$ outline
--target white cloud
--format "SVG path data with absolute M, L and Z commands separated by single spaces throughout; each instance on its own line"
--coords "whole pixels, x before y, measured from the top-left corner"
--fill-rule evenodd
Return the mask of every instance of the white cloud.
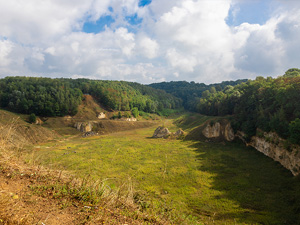
M 145 57 L 149 59 L 153 59 L 154 58 L 158 55 L 159 47 L 159 46 L 156 40 L 152 40 L 152 39 L 144 35 L 141 35 L 138 40 L 138 44 L 137 48 L 138 48 L 137 52 L 140 51 L 140 54 Z
M 239 0 L 224 0 L 220 1 L 204 0 L 153 0 L 151 4 L 141 8 L 138 7 L 138 0 L 88 0 L 84 1 L 76 0 L 68 0 L 64 1 L 54 0 L 36 1 L 32 0 L 22 1 L 13 0 L 9 1 L 0 0 L 0 76 L 15 75 L 86 77 L 104 79 L 119 79 L 137 81 L 144 83 L 155 82 L 167 80 L 191 80 L 208 83 L 231 79 L 251 77 L 258 75 L 276 75 L 283 74 L 289 67 L 299 67 L 300 55 L 300 44 L 298 40 L 300 35 L 300 17 L 299 4 L 295 3 L 284 5 L 281 1 L 277 1 L 278 6 L 272 17 L 263 25 L 245 23 L 235 27 L 227 26 L 226 21 L 230 7 L 233 3 L 238 9 Z M 116 21 L 99 34 L 91 34 L 80 32 L 85 21 L 97 21 L 102 15 L 111 15 Z M 125 17 L 136 14 L 142 18 L 142 23 L 131 28 Z
M 11 41 L 5 40 L 0 40 L 0 66 L 3 67 L 8 66 L 10 62 L 9 55 L 10 54 L 13 47 L 13 43 Z
M 184 72 L 192 72 L 194 71 L 194 67 L 197 65 L 197 61 L 194 57 L 190 56 L 184 56 L 180 54 L 175 50 L 177 49 L 169 49 L 166 54 L 166 56 L 168 60 L 172 67 L 177 68 Z

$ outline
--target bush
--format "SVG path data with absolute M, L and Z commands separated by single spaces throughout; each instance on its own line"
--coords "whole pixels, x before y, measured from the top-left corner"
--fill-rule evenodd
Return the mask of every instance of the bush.
M 130 113 L 126 111 L 124 114 L 124 117 L 127 118 L 131 118 L 131 117 Z
M 32 114 L 30 114 L 29 118 L 29 122 L 32 123 L 36 123 L 36 116 L 33 112 Z
M 137 118 L 139 115 L 139 111 L 137 107 L 134 107 L 131 111 L 134 117 Z

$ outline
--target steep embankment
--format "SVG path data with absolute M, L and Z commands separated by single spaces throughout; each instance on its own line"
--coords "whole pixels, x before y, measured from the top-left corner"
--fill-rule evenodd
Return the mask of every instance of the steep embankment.
M 250 142 L 246 143 L 248 145 L 253 147 L 260 152 L 278 162 L 284 167 L 292 172 L 293 175 L 296 176 L 300 174 L 300 147 L 297 145 L 287 145 L 285 140 L 279 137 L 276 133 L 272 132 L 265 132 L 258 136 L 253 136 Z M 243 140 L 243 136 L 240 131 L 237 136 Z
M 27 116 L 23 115 L 18 115 L 4 110 L 0 110 L 0 116 L 1 136 L 10 136 L 9 142 L 15 146 L 21 146 L 33 144 L 40 142 L 45 142 L 54 138 L 58 137 L 58 134 L 52 130 L 46 128 L 39 125 L 27 123 L 25 120 Z
M 103 120 L 101 121 L 96 121 L 80 122 L 76 122 L 74 126 L 76 129 L 80 131 L 85 133 L 88 132 L 95 132 L 99 134 L 105 134 L 118 132 L 122 131 L 138 129 L 153 126 L 157 124 L 157 122 L 145 121 L 121 121 L 107 120 Z
M 184 127 L 189 131 L 186 137 L 188 139 L 199 140 L 209 142 L 232 141 L 236 138 L 241 139 L 246 145 L 254 148 L 258 151 L 278 162 L 284 167 L 290 171 L 295 176 L 300 175 L 300 147 L 297 145 L 293 145 L 289 144 L 286 140 L 279 137 L 276 133 L 272 132 L 259 132 L 261 136 L 253 136 L 249 142 L 244 139 L 245 134 L 239 131 L 235 134 L 228 119 L 219 117 L 207 117 L 203 116 L 201 117 L 194 115 L 184 118 L 177 119 L 176 121 L 178 125 Z
M 189 114 L 191 115 L 186 115 L 179 118 L 174 121 L 178 126 L 182 128 L 187 132 L 186 139 L 194 140 L 207 141 L 217 141 L 215 142 L 224 141 L 233 141 L 235 137 L 234 132 L 228 119 L 227 118 L 206 116 L 198 114 Z

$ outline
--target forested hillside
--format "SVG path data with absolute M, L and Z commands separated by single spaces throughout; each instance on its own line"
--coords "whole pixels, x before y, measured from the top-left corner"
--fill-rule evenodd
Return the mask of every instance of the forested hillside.
M 203 83 L 199 83 L 183 81 L 177 81 L 165 82 L 150 84 L 149 86 L 154 88 L 163 90 L 183 100 L 183 105 L 187 110 L 192 111 L 197 111 L 197 104 L 202 96 L 206 96 L 210 93 L 215 93 L 215 92 L 223 90 L 225 87 L 229 85 L 234 86 L 247 81 L 247 79 L 243 79 L 245 80 L 229 81 L 225 81 L 221 83 L 207 85 Z
M 148 86 L 164 90 L 183 100 L 184 107 L 188 110 L 198 112 L 202 114 L 213 116 L 219 116 L 232 115 L 234 128 L 245 132 L 247 139 L 256 134 L 259 130 L 268 132 L 272 130 L 282 137 L 287 138 L 290 142 L 300 144 L 300 69 L 293 68 L 286 71 L 284 75 L 275 79 L 271 77 L 258 77 L 254 80 L 247 80 L 227 81 L 217 84 L 206 85 L 202 83 L 188 82 L 184 81 L 156 83 Z
M 108 81 L 81 79 L 72 80 L 63 78 L 59 79 L 24 77 L 7 77 L 0 80 L 0 104 L 2 108 L 21 113 L 35 113 L 36 115 L 51 116 L 56 116 L 73 115 L 77 113 L 78 105 L 81 103 L 83 94 L 89 94 L 96 98 L 103 105 L 112 110 L 129 110 L 136 108 L 141 111 L 156 113 L 166 108 L 170 109 L 174 109 L 181 106 L 181 100 L 163 91 L 154 89 L 143 85 L 121 81 Z
M 74 87 L 70 81 L 70 80 L 65 79 L 35 78 L 29 77 L 8 77 L 0 80 L 0 104 L 2 108 L 6 108 L 12 111 L 23 113 L 34 113 L 38 115 L 51 116 L 61 116 L 69 114 L 72 115 L 76 114 L 78 105 L 81 103 L 82 93 L 80 89 Z
M 216 116 L 233 115 L 233 123 L 236 129 L 244 131 L 249 138 L 257 133 L 257 128 L 265 132 L 274 131 L 283 138 L 287 138 L 293 143 L 300 144 L 300 69 L 290 69 L 282 76 L 275 79 L 268 77 L 269 78 L 257 77 L 255 80 L 240 84 L 234 87 L 229 85 L 222 90 L 203 96 L 197 104 L 197 111 L 203 114 Z

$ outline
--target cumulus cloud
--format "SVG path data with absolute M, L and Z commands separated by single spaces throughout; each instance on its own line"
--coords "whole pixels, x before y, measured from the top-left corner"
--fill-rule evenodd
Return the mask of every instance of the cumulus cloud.
M 82 77 L 87 77 L 95 79 L 120 79 L 147 83 L 172 80 L 191 80 L 208 83 L 217 82 L 224 80 L 251 77 L 258 75 L 273 76 L 283 74 L 289 67 L 298 67 L 300 44 L 298 40 L 300 35 L 300 17 L 299 4 L 294 2 L 285 5 L 282 1 L 276 1 L 276 10 L 264 25 L 245 23 L 235 26 L 229 26 L 226 22 L 230 9 L 233 5 L 238 8 L 239 0 L 210 1 L 206 0 L 154 0 L 148 5 L 144 7 L 138 7 L 138 0 L 123 1 L 119 0 L 67 0 L 62 2 L 57 0 L 36 1 L 32 0 L 22 1 L 13 0 L 9 1 L 0 0 L 0 76 L 15 75 Z M 85 22 L 96 22 L 100 17 L 110 15 L 115 21 L 99 33 L 84 33 L 82 29 Z M 131 17 L 136 17 L 141 22 L 132 25 L 127 19 Z
M 0 66 L 4 67 L 9 65 L 10 61 L 9 59 L 9 55 L 13 47 L 13 45 L 10 41 L 6 40 L 0 40 Z
M 138 37 L 138 39 L 137 52 L 138 52 L 143 56 L 149 59 L 153 59 L 154 58 L 158 55 L 159 47 L 159 46 L 156 40 L 153 40 L 145 35 L 142 35 Z

